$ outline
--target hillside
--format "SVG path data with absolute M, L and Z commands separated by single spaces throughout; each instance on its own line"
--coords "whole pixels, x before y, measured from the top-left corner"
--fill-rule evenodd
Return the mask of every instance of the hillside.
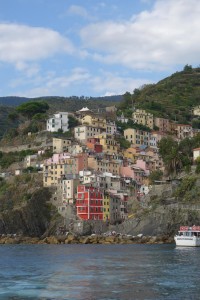
M 85 96 L 79 97 L 74 96 L 68 97 L 62 97 L 54 96 L 44 97 L 34 98 L 20 97 L 10 96 L 4 97 L 0 97 L 0 105 L 7 106 L 15 107 L 25 102 L 32 101 L 37 101 L 44 100 L 48 102 L 49 103 L 57 102 L 61 103 L 65 106 L 66 105 L 71 105 L 72 103 L 72 107 L 75 105 L 79 105 L 79 102 L 83 104 L 84 105 L 89 102 L 88 106 L 89 105 L 103 104 L 104 106 L 108 106 L 118 102 L 122 100 L 122 96 L 121 95 L 117 95 L 115 96 L 95 97 L 83 97 Z
M 126 94 L 125 99 L 121 106 L 122 109 L 131 108 L 133 104 L 137 108 L 143 108 L 147 110 L 157 116 L 160 116 L 183 123 L 191 122 L 192 117 L 191 112 L 192 107 L 200 104 L 200 68 L 194 68 L 194 69 L 189 66 L 185 66 L 184 70 L 180 72 L 177 72 L 166 78 L 160 81 L 156 84 L 151 84 L 145 85 L 139 89 L 135 89 L 133 95 Z
M 73 112 L 87 106 L 90 109 L 97 110 L 103 108 L 107 106 L 118 105 L 121 100 L 122 100 L 122 96 L 111 96 L 107 97 L 91 98 L 77 97 L 69 97 L 68 98 L 62 97 L 48 97 L 34 98 L 8 97 L 0 97 L 0 140 L 6 132 L 7 134 L 10 129 L 18 127 L 18 126 L 23 120 L 20 115 L 14 120 L 9 118 L 9 115 L 14 112 L 16 107 L 25 102 L 32 101 L 41 101 L 43 100 L 49 104 L 49 114 L 54 113 L 57 111 L 66 111 Z
M 19 120 L 11 120 L 8 116 L 14 112 L 14 108 L 13 107 L 1 106 L 0 107 L 0 140 L 4 134 L 8 132 L 9 129 L 18 127 L 19 123 Z

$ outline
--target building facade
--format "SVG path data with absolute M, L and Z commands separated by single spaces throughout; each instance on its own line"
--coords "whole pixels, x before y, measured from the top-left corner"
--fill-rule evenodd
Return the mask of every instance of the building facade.
M 170 131 L 170 123 L 169 119 L 161 118 L 156 117 L 154 121 L 155 127 L 156 125 L 159 129 L 159 131 L 167 133 Z
M 58 153 L 69 152 L 70 147 L 72 143 L 70 139 L 69 139 L 53 138 L 53 152 Z
M 59 129 L 63 131 L 63 132 L 67 132 L 69 130 L 68 127 L 68 112 L 59 112 L 55 114 L 52 117 L 47 120 L 47 131 L 53 132 L 57 132 Z
M 103 191 L 97 188 L 90 186 L 82 185 L 78 185 L 77 190 L 76 206 L 77 212 L 77 216 L 82 219 L 85 220 L 103 220 Z
M 153 114 L 149 113 L 144 110 L 138 109 L 137 109 L 133 112 L 132 117 L 133 121 L 138 124 L 144 125 L 152 129 L 153 129 L 154 125 L 154 119 Z
M 76 139 L 84 143 L 86 143 L 88 139 L 94 137 L 99 134 L 101 133 L 102 129 L 100 128 L 95 127 L 91 126 L 82 125 L 74 128 L 74 135 L 75 139 Z
M 129 141 L 132 145 L 137 146 L 143 146 L 141 145 L 149 146 L 151 133 L 147 131 L 143 131 L 138 129 L 129 128 L 125 130 L 124 131 L 124 135 L 125 139 Z

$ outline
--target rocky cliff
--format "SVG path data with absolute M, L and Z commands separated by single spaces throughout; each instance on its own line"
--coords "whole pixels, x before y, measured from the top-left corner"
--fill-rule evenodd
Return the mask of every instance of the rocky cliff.
M 47 203 L 50 197 L 50 193 L 48 189 L 42 188 L 35 192 L 27 203 L 27 204 L 20 207 L 9 210 L 3 211 L 0 215 L 0 234 L 19 234 L 27 236 L 42 236 L 46 232 L 50 225 L 52 220 L 52 211 L 51 207 Z
M 24 174 L 19 176 L 15 176 L 6 181 L 0 181 L 0 234 L 14 234 L 28 236 L 41 236 L 49 232 L 52 234 L 56 231 L 56 222 L 63 222 L 61 216 L 57 212 L 57 211 L 49 202 L 51 195 L 51 191 L 47 188 L 42 188 L 42 179 L 41 174 Z

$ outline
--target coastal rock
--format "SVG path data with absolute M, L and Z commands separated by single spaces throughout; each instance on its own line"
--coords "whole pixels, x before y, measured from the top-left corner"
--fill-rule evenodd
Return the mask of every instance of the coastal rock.
M 149 236 L 142 236 L 140 242 L 144 244 L 148 243 L 150 239 Z
M 49 236 L 51 237 L 47 237 L 44 239 L 44 243 L 45 242 L 48 244 L 59 244 L 59 243 L 58 239 L 54 236 Z
M 80 242 L 83 244 L 89 244 L 90 242 L 90 238 L 89 237 L 85 237 L 82 239 L 80 239 Z
M 72 234 L 68 234 L 66 239 L 65 240 L 65 244 L 69 244 L 78 243 L 77 237 L 76 236 Z
M 156 236 L 151 236 L 148 242 L 150 244 L 154 244 L 156 242 L 157 238 Z
M 113 243 L 117 240 L 116 239 L 115 236 L 107 236 L 109 237 L 105 237 L 105 244 L 106 242 Z
M 9 238 L 5 238 L 4 243 L 5 244 L 19 244 L 19 240 L 14 238 L 8 237 Z

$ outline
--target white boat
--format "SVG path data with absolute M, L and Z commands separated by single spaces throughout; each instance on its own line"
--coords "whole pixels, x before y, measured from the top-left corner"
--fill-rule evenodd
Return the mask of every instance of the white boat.
M 176 244 L 176 246 L 178 246 L 195 247 L 200 246 L 200 226 L 195 226 L 195 225 L 191 227 L 187 226 L 181 226 L 179 232 L 178 230 L 178 234 L 174 237 Z

